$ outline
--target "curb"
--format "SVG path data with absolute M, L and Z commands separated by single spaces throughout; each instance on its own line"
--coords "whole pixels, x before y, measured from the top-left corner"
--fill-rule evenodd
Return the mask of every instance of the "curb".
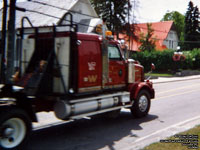
M 173 81 L 173 77 L 170 81 L 170 79 L 165 81 L 156 81 L 152 80 L 153 84 L 157 84 L 166 83 L 175 82 L 186 81 L 191 80 L 200 79 L 200 76 L 196 77 L 185 77 L 181 78 L 180 76 L 180 79 L 174 79 Z M 157 80 L 159 80 L 158 78 Z

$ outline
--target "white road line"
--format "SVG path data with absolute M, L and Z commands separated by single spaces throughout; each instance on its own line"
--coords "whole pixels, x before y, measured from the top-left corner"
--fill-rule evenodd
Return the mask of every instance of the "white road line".
M 174 135 L 180 132 L 180 131 L 180 130 L 177 129 L 182 128 L 185 130 L 181 132 L 183 132 L 190 129 L 190 128 L 194 128 L 193 127 L 200 124 L 200 115 L 195 117 L 194 117 L 190 119 L 183 121 L 173 125 L 157 131 L 153 132 L 153 133 L 146 136 L 140 138 L 136 140 L 132 143 L 130 144 L 133 146 L 127 147 L 124 149 L 122 150 L 132 150 L 132 149 L 136 150 L 137 148 L 141 149 L 142 148 L 141 146 L 146 146 L 150 144 L 149 142 L 145 144 L 145 142 L 143 141 L 151 139 L 151 143 L 156 142 L 158 142 L 159 141 L 161 137 L 160 134 L 163 132 L 170 131 L 168 130 L 176 128 L 177 130 L 178 131 L 173 131 L 173 134 L 169 135 L 166 137 L 165 138 L 169 137 L 170 136 Z M 154 141 L 152 141 L 152 139 L 154 136 Z
M 184 92 L 173 94 L 171 94 L 167 96 L 156 97 L 154 100 L 157 100 L 170 97 L 181 95 L 189 93 L 194 92 L 200 91 L 199 89 L 195 89 L 193 90 L 192 90 Z
M 186 120 L 184 121 L 171 126 L 157 131 L 151 134 L 141 138 L 135 141 L 136 142 L 138 142 L 150 137 L 159 133 L 167 130 L 171 128 L 178 127 L 176 126 L 181 126 L 185 124 L 193 121 L 196 120 L 200 119 L 200 116 L 196 116 L 198 117 L 195 117 L 191 119 Z
M 195 84 L 187 86 L 186 86 L 173 89 L 167 90 L 160 92 L 155 93 L 157 94 L 157 95 L 166 93 L 173 92 L 179 90 L 190 88 L 193 88 L 197 86 L 200 86 L 200 84 L 196 84 L 194 85 Z

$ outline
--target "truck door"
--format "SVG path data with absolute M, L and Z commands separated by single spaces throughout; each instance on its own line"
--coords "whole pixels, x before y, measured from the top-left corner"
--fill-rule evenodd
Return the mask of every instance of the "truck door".
M 126 71 L 125 62 L 121 55 L 119 47 L 115 44 L 109 44 L 108 47 L 109 66 L 109 77 L 108 86 L 111 88 L 120 88 L 125 87 L 125 79 Z
M 99 43 L 96 39 L 96 42 L 95 39 L 89 39 L 87 40 L 83 39 L 82 38 L 81 43 L 78 48 L 79 53 L 78 60 L 78 67 L 79 65 L 78 72 L 79 72 L 78 77 L 78 92 L 81 93 L 88 92 L 92 92 L 101 90 L 101 76 L 102 72 L 101 67 L 101 56 Z

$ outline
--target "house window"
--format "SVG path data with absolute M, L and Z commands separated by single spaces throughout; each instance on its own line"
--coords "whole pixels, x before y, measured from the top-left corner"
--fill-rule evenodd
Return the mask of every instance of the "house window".
M 172 49 L 174 48 L 174 41 L 173 40 L 169 40 L 169 48 L 173 48 Z
M 169 40 L 169 48 L 171 48 L 171 40 Z

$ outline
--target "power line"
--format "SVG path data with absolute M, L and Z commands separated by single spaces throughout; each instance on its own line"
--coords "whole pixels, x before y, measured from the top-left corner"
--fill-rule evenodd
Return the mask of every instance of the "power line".
M 5 8 L 3 6 L 1 9 L 0 7 L 0 11 L 1 11 Z
M 86 16 L 90 17 L 97 18 L 97 17 L 86 14 L 81 13 L 76 11 L 74 11 L 67 9 L 56 6 L 42 2 L 37 1 L 33 0 L 32 0 L 29 2 L 38 3 L 39 4 L 48 6 L 62 10 L 64 10 L 75 13 Z M 165 33 L 168 33 L 167 31 L 157 30 L 154 29 L 154 31 Z M 81 1 L 80 2 L 85 4 L 89 4 L 90 3 L 86 3 Z M 142 27 L 137 27 L 140 28 L 146 29 L 148 28 Z M 89 25 L 81 24 L 80 25 L 88 26 Z M 171 34 L 176 34 L 174 33 L 169 33 Z M 49 16 L 52 16 L 50 15 L 46 14 Z M 195 36 L 196 35 L 192 36 L 195 37 Z M 75 23 L 77 23 L 76 21 Z
M 74 11 L 67 9 L 56 6 L 42 2 L 37 1 L 33 0 L 32 0 L 29 2 L 36 3 L 42 5 L 43 5 L 55 8 L 62 10 L 66 10 L 66 11 L 75 13 L 86 16 L 94 18 L 99 18 L 97 17 L 86 14 L 81 13 L 76 11 Z M 61 18 L 51 15 L 45 13 L 32 10 L 26 10 L 28 11 L 41 14 L 44 15 L 58 19 L 62 19 Z M 72 21 L 75 23 L 81 25 L 90 27 L 94 27 L 95 26 L 91 26 L 84 24 Z M 169 33 L 168 32 L 159 30 L 153 30 L 156 31 L 165 33 Z M 140 28 L 146 29 L 148 28 L 142 27 L 137 27 Z M 90 3 L 86 3 L 84 4 L 88 4 Z M 70 20 L 66 20 L 64 21 L 68 21 Z M 83 3 L 85 2 L 80 2 Z M 174 34 L 176 33 L 171 33 Z
M 30 2 L 37 3 L 43 5 L 48 5 L 46 6 L 54 7 L 58 9 L 65 10 L 71 12 L 77 13 L 83 15 L 89 16 L 91 17 L 95 17 L 90 15 L 80 13 L 75 11 L 73 11 L 66 9 L 51 5 L 46 3 L 36 1 L 32 1 Z M 26 11 L 35 13 L 43 15 L 50 17 L 55 18 L 59 20 L 62 18 L 52 15 L 37 11 L 28 9 L 23 9 Z M 182 41 L 184 42 L 180 41 L 172 40 L 159 39 L 155 37 L 155 38 L 152 39 L 158 40 L 173 41 L 173 42 L 182 43 L 200 43 L 197 41 Z M 78 24 L 83 26 L 92 27 L 94 28 L 96 26 L 92 26 L 80 23 L 73 21 L 75 24 Z M 154 31 L 166 33 L 168 33 L 167 31 L 157 30 L 154 29 Z M 137 28 L 147 29 L 149 29 L 144 27 L 139 27 Z M 62 20 L 70 22 L 69 20 L 65 19 Z M 172 33 L 170 34 L 174 34 L 176 33 Z M 2 7 L 0 10 L 3 9 Z M 195 35 L 192 36 L 195 37 Z M 88 4 L 87 2 L 86 4 Z
M 200 43 L 200 41 L 179 41 L 179 43 Z
M 141 29 L 139 28 L 147 30 L 149 29 L 145 27 L 138 27 L 137 24 L 132 26 L 134 26 L 134 29 L 136 25 L 136 28 Z M 158 30 L 156 28 L 156 30 L 152 28 L 154 31 L 165 33 L 170 33 L 166 31 Z M 173 33 L 171 34 L 176 34 L 174 33 Z
M 35 13 L 46 16 L 60 20 L 61 18 L 62 20 L 62 18 L 52 15 L 38 11 L 32 10 L 29 9 L 16 7 L 16 9 L 21 11 L 26 12 L 26 11 L 29 12 Z M 91 27 L 95 28 L 96 26 L 87 25 L 87 24 L 80 23 L 73 21 L 72 20 L 73 23 L 84 26 Z M 64 18 L 63 20 L 66 21 L 70 22 L 71 21 Z
M 170 34 L 173 35 L 171 34 L 178 35 L 176 33 L 164 31 L 151 28 L 154 30 L 154 31 L 164 33 Z M 141 29 L 149 30 L 147 29 L 149 28 L 143 27 L 138 27 L 136 23 L 136 28 Z M 200 35 L 189 35 L 189 37 L 200 37 Z M 164 39 L 159 39 L 162 40 Z M 135 26 L 134 24 L 133 26 Z M 142 33 L 142 32 L 141 31 L 141 33 Z M 143 33 L 144 33 L 144 32 L 143 31 Z
M 86 16 L 93 18 L 98 18 L 98 17 L 86 14 L 71 10 L 63 8 L 49 4 L 46 3 L 33 0 L 32 0 L 28 2 L 36 3 L 42 5 L 47 6 L 58 9 L 63 10 L 70 12 L 75 13 Z M 60 18 L 56 16 L 55 16 L 45 13 L 33 10 L 27 9 L 24 10 L 26 11 L 36 13 L 50 17 L 55 18 L 60 20 L 61 19 L 63 18 Z M 86 24 L 80 23 L 73 21 L 74 23 L 80 25 L 89 27 L 93 27 L 94 28 L 95 26 L 88 25 Z M 68 21 L 69 23 L 69 20 L 65 19 L 64 20 L 64 21 Z M 86 3 L 84 4 L 88 4 L 90 3 Z M 82 1 L 81 3 L 83 3 Z
M 60 19 L 62 18 L 55 16 L 41 12 L 33 10 L 28 9 L 24 9 L 26 10 L 24 11 L 31 12 L 39 14 L 53 18 Z M 65 20 L 68 21 L 70 20 Z
M 46 3 L 33 0 L 32 0 L 29 2 L 35 3 L 46 6 L 52 7 L 57 9 L 64 10 L 70 12 L 75 13 L 86 16 L 94 18 L 98 18 L 98 17 L 86 14 L 78 12 L 79 11 L 75 11 L 63 8 L 49 4 Z M 89 3 L 84 3 L 87 4 Z M 82 1 L 82 3 L 83 3 L 83 2 Z
M 153 38 L 149 38 L 156 41 L 162 40 L 163 41 L 169 42 L 172 41 L 178 43 L 200 43 L 200 41 L 180 41 L 167 39 L 160 39 L 155 37 L 151 37 Z M 127 38 L 125 37 L 127 36 L 123 37 L 123 38 Z M 136 40 L 135 40 L 135 41 L 139 42 Z
M 62 18 L 52 15 L 41 12 L 33 10 L 27 9 L 23 9 L 26 11 L 35 13 L 46 16 L 54 18 L 59 20 L 62 19 Z M 91 27 L 95 28 L 95 26 L 93 26 L 85 24 L 80 23 L 73 21 L 72 20 L 73 23 L 84 26 Z M 70 22 L 71 21 L 64 18 L 63 20 L 66 21 Z

